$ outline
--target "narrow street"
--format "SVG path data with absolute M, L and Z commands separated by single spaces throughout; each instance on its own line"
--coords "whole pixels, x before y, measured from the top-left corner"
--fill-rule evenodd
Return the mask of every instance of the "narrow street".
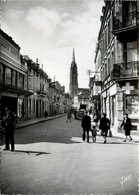
M 95 194 L 107 194 L 105 195 L 113 194 L 138 195 L 138 145 L 135 141 L 123 143 L 123 139 L 109 138 L 107 144 L 103 144 L 103 137 L 97 135 L 97 142 L 93 143 L 90 135 L 90 143 L 83 142 L 81 137 L 82 133 L 82 130 L 80 126 L 81 122 L 80 120 L 74 120 L 71 122 L 66 123 L 66 116 L 60 118 L 37 124 L 16 130 L 15 135 L 15 152 L 7 151 L 3 151 L 4 145 L 1 148 L 1 184 L 2 190 L 1 194 L 37 194 L 60 195 L 68 194 L 66 195 Z

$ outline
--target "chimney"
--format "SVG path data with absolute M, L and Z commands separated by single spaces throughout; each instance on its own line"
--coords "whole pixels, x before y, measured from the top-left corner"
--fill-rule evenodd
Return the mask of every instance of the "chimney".
M 37 57 L 36 60 L 36 67 L 39 68 L 38 59 Z

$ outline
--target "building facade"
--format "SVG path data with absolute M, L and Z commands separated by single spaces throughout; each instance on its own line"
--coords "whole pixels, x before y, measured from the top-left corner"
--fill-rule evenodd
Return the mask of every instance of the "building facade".
M 20 54 L 20 47 L 14 42 L 12 38 L 0 29 L 0 106 L 1 116 L 5 115 L 5 110 L 7 107 L 11 109 L 17 116 L 18 118 L 22 119 L 27 117 L 26 113 L 27 99 L 32 93 L 27 89 L 27 68 L 26 64 L 24 64 L 22 60 L 22 56 Z
M 63 114 L 63 113 L 67 112 L 68 106 L 65 100 L 66 99 L 65 88 L 63 85 L 62 87 L 58 81 L 54 81 L 50 83 L 49 91 L 50 103 L 50 114 L 51 116 L 59 114 Z
M 78 88 L 78 98 L 79 106 L 83 104 L 84 105 L 86 105 L 86 109 L 89 110 L 90 95 L 90 91 L 89 88 Z
M 101 109 L 101 113 L 106 112 L 111 122 L 112 127 L 116 129 L 121 125 L 122 120 L 125 113 L 127 113 L 132 120 L 134 130 L 138 130 L 139 120 L 139 63 L 139 34 L 138 30 L 139 22 L 139 1 L 111 1 L 105 0 L 105 6 L 102 8 L 101 25 L 98 37 L 98 42 L 96 51 L 95 66 L 100 70 L 101 74 L 101 79 L 102 83 L 100 83 L 101 92 L 100 95 Z
M 49 114 L 49 87 L 50 79 L 49 79 L 47 74 L 44 72 L 42 68 L 40 68 L 40 64 L 38 63 L 38 59 L 36 59 L 36 62 L 33 62 L 28 56 L 24 55 L 23 57 L 24 61 L 27 65 L 27 72 L 28 90 L 32 92 L 33 94 L 29 97 L 28 98 L 28 103 L 27 108 L 28 118 L 30 119 L 34 118 L 43 117 L 46 110 Z

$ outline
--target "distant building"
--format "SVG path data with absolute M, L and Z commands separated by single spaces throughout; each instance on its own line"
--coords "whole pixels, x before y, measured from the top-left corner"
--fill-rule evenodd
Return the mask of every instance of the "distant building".
M 28 104 L 27 108 L 28 118 L 34 118 L 43 117 L 46 110 L 47 111 L 49 115 L 49 90 L 50 80 L 47 75 L 40 66 L 38 62 L 38 59 L 36 59 L 36 62 L 34 62 L 26 55 L 24 55 L 23 58 L 27 65 L 27 72 L 28 84 L 28 88 L 33 94 L 29 97 L 28 98 Z
M 80 104 L 87 104 L 88 106 L 89 102 L 89 88 L 78 88 L 78 70 L 77 65 L 75 61 L 75 53 L 73 48 L 73 57 L 70 69 L 70 82 L 69 86 L 70 96 L 72 99 L 72 103 L 73 107 L 79 108 L 80 106 Z
M 89 99 L 90 95 L 90 91 L 89 88 L 78 88 L 78 100 L 80 105 L 83 104 L 87 105 L 87 108 L 89 108 L 90 97 Z
M 75 61 L 75 57 L 74 48 L 73 50 L 73 57 L 70 69 L 70 80 L 69 89 L 71 97 L 74 99 L 74 96 L 78 95 L 78 74 L 77 65 Z
M 65 87 L 60 85 L 61 84 L 57 81 L 52 81 L 54 82 L 50 82 L 49 92 L 50 100 L 50 114 L 51 116 L 54 115 L 65 113 L 67 110 L 68 105 L 67 104 L 65 100 L 66 99 L 65 96 L 66 96 L 65 91 Z

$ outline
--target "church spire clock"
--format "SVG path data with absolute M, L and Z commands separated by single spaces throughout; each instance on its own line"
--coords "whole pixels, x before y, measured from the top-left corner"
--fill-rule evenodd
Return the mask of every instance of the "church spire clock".
M 70 95 L 73 97 L 78 94 L 78 74 L 77 65 L 75 61 L 75 56 L 74 47 L 73 49 L 73 56 L 71 65 L 70 70 L 70 82 L 69 87 Z

